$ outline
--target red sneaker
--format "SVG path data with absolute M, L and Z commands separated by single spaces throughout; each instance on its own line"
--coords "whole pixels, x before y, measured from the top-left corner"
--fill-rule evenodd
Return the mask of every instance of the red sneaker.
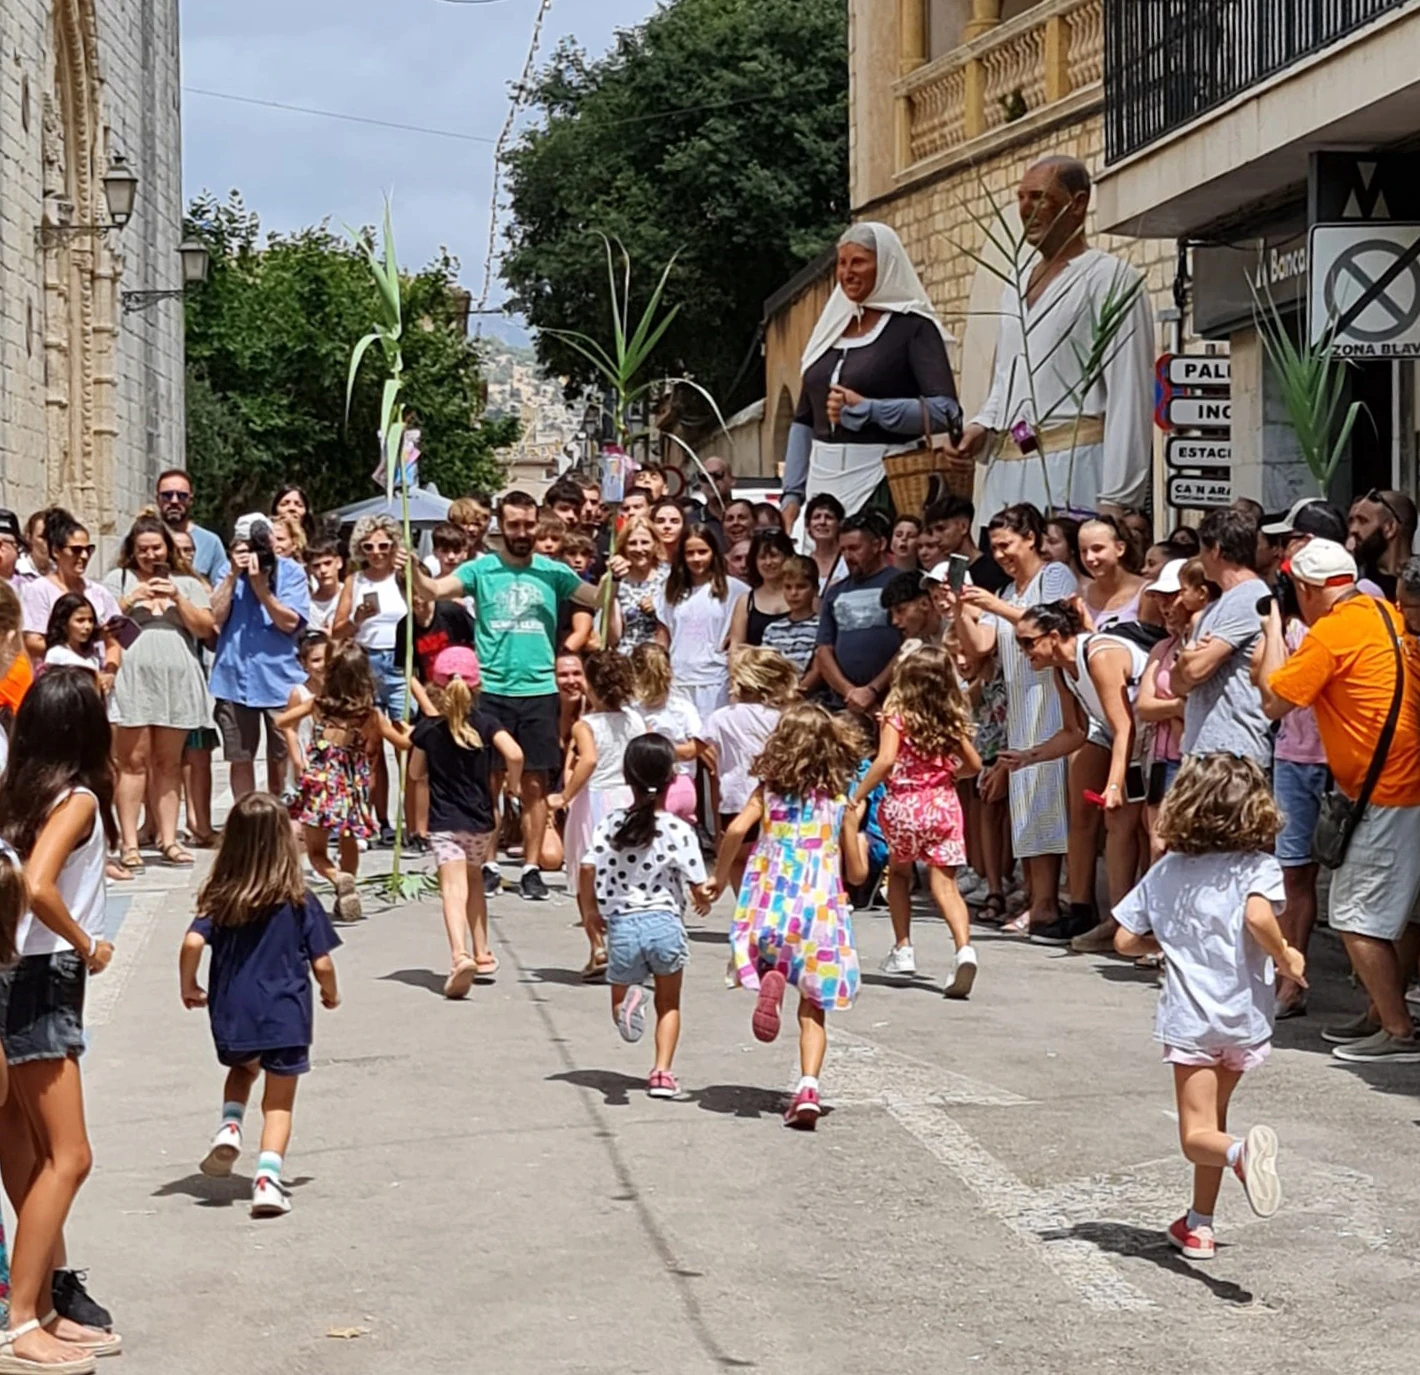
M 760 990 L 752 1018 L 753 1035 L 761 1042 L 770 1043 L 777 1039 L 780 1032 L 780 1009 L 786 988 L 786 980 L 780 972 L 771 970 L 762 977 Z
M 818 1091 L 814 1088 L 808 1087 L 799 1090 L 795 1095 L 785 1115 L 784 1126 L 806 1131 L 813 1131 L 822 1112 Z
M 1209 1260 L 1214 1258 L 1216 1250 L 1215 1236 L 1211 1227 L 1202 1226 L 1191 1231 L 1187 1224 L 1187 1214 L 1175 1221 L 1167 1230 L 1168 1241 L 1175 1247 L 1180 1250 L 1184 1257 L 1195 1260 Z

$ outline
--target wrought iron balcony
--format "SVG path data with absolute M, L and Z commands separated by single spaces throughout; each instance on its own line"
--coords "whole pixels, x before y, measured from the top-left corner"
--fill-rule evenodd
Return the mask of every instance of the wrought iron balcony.
M 1106 162 L 1114 162 L 1152 143 L 1293 64 L 1360 29 L 1411 0 L 1105 0 L 1105 92 Z

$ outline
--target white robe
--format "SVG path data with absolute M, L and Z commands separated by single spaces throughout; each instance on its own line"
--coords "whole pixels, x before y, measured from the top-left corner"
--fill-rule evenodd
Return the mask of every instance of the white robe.
M 1136 295 L 1130 315 L 1111 344 L 1102 377 L 1086 392 L 1082 415 L 1104 419 L 1104 443 L 1077 446 L 1071 466 L 1069 443 L 1046 456 L 1044 473 L 1038 452 L 1023 458 L 994 458 L 989 463 L 978 508 L 986 519 L 1006 505 L 1027 501 L 1041 508 L 1096 510 L 1103 503 L 1138 507 L 1147 504 L 1152 476 L 1154 376 L 1156 337 L 1152 307 L 1146 287 Z M 1073 425 L 1080 407 L 1070 393 L 1082 379 L 1077 355 L 1088 356 L 1091 346 L 1091 321 L 1113 286 L 1116 294 L 1141 275 L 1121 260 L 1094 248 L 1072 260 L 1026 313 L 1030 358 L 1028 370 L 1016 289 L 1003 289 L 992 389 L 974 423 L 1006 433 L 1021 419 L 1034 420 L 1032 385 L 1045 428 Z

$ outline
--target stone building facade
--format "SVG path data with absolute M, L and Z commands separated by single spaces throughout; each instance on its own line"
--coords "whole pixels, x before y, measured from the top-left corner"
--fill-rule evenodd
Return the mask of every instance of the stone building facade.
M 850 0 L 850 179 L 854 220 L 877 219 L 896 228 L 953 340 L 951 357 L 968 416 L 985 399 L 990 383 L 1002 282 L 972 256 L 990 254 L 986 224 L 1019 230 L 1015 192 L 1024 169 L 1048 153 L 1076 156 L 1094 171 L 1103 167 L 1103 0 Z M 786 396 L 798 397 L 798 353 L 831 284 L 831 266 L 825 264 L 818 286 L 781 303 L 766 329 L 767 396 L 765 448 L 782 462 L 781 425 Z M 1118 253 L 1145 272 L 1156 313 L 1172 306 L 1174 250 L 1169 242 L 1098 236 L 1093 215 L 1088 229 L 1096 246 Z M 1159 351 L 1170 343 L 1168 326 L 1160 324 Z
M 182 214 L 178 0 L 6 0 L 0 7 L 0 503 L 23 515 L 53 501 L 69 505 L 109 547 L 139 507 L 151 501 L 157 472 L 184 463 L 183 312 L 181 300 L 164 300 L 125 315 L 122 292 L 179 287 Z M 66 232 L 110 222 L 102 179 L 118 155 L 138 178 L 132 217 L 121 230 Z M 96 564 L 107 567 L 108 546 Z

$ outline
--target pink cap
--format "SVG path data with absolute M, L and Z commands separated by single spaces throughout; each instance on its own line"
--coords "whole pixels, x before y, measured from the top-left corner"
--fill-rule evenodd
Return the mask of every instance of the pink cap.
M 444 686 L 451 678 L 458 677 L 470 687 L 477 687 L 481 681 L 481 670 L 478 658 L 473 649 L 465 646 L 450 646 L 440 651 L 433 662 L 432 676 L 435 686 Z

